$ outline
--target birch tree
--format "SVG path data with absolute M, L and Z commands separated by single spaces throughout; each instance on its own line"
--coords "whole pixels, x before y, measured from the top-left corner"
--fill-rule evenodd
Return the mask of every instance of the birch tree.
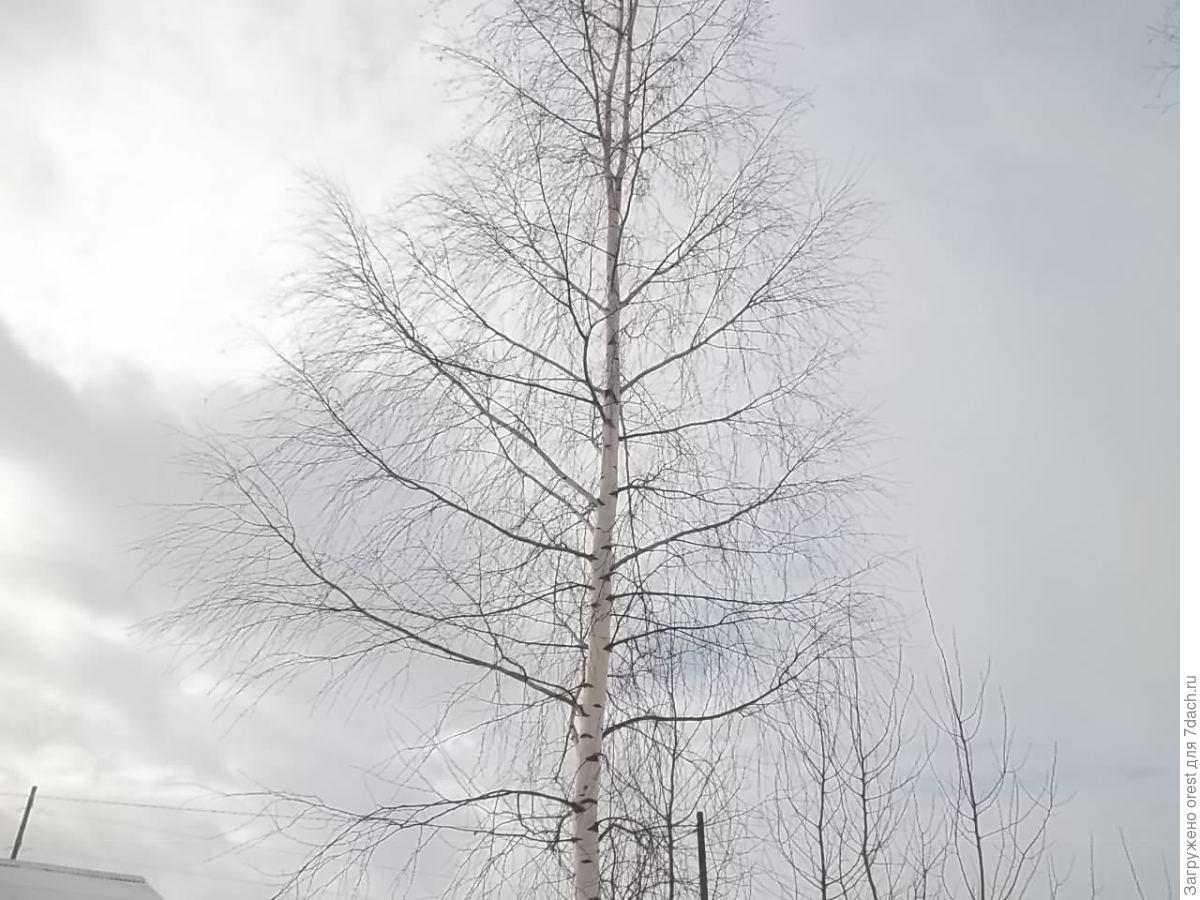
M 439 158 L 427 180 L 375 217 L 326 184 L 312 259 L 287 308 L 302 337 L 280 353 L 281 378 L 253 401 L 268 411 L 237 438 L 211 437 L 197 458 L 212 474 L 212 490 L 166 538 L 194 596 L 166 623 L 237 660 L 242 681 L 269 684 L 316 667 L 329 686 L 382 672 L 385 710 L 398 716 L 413 679 L 440 686 L 436 716 L 407 728 L 388 774 L 396 796 L 362 811 L 307 797 L 307 809 L 336 825 L 284 887 L 316 890 L 347 865 L 363 866 L 384 842 L 408 833 L 418 850 L 437 834 L 462 863 L 447 893 L 515 897 L 532 885 L 579 899 L 682 896 L 695 868 L 674 847 L 701 804 L 727 833 L 752 826 L 738 784 L 762 714 L 810 685 L 816 663 L 842 645 L 849 622 L 868 620 L 871 604 L 853 510 L 864 481 L 855 452 L 858 422 L 839 394 L 838 365 L 856 338 L 857 295 L 845 271 L 862 219 L 845 185 L 827 183 L 797 147 L 798 98 L 759 79 L 768 9 L 759 0 L 511 0 L 482 7 L 470 29 L 478 38 L 441 49 L 472 106 L 471 137 Z

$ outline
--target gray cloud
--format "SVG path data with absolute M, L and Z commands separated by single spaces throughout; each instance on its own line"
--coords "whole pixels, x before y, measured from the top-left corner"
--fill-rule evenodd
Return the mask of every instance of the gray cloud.
M 57 56 L 81 53 L 91 48 L 94 22 L 93 15 L 94 7 L 80 0 L 3 0 L 0 4 L 0 59 L 6 67 L 21 69 L 31 66 L 52 64 Z

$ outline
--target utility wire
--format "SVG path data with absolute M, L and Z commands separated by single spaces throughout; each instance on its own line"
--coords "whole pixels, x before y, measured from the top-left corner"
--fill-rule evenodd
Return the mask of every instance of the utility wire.
M 107 865 L 123 866 L 127 869 L 136 869 L 166 873 L 178 876 L 200 878 L 224 881 L 240 882 L 268 887 L 271 883 L 262 879 L 253 879 L 229 875 L 222 875 L 186 868 L 113 858 L 107 855 L 72 852 L 72 856 L 78 856 Z
M 163 803 L 136 801 L 126 801 L 106 799 L 42 794 L 38 793 L 38 801 L 55 801 L 150 809 L 245 816 L 257 816 L 262 814 L 246 811 Z M 24 796 L 26 795 L 14 792 L 0 792 L 0 796 Z
M 102 798 L 44 794 L 39 793 L 37 800 L 139 809 L 239 816 L 245 818 L 261 818 L 264 814 L 237 810 L 146 801 L 127 801 Z M 267 882 L 229 876 L 219 876 L 181 868 L 114 859 L 107 855 L 99 856 L 93 854 L 79 853 L 83 857 L 104 861 L 108 864 L 125 865 L 183 876 L 242 882 L 267 886 Z M 166 835 L 161 830 L 151 826 L 121 822 L 103 822 L 111 826 L 131 828 Z M 224 835 L 199 836 L 172 833 L 170 837 L 185 837 L 197 840 L 220 840 Z M 407 874 L 408 868 L 372 863 L 372 868 Z M 296 855 L 295 851 L 286 851 L 281 848 L 268 848 L 260 846 L 257 851 L 290 856 Z M 0 797 L 25 797 L 25 793 L 6 791 L 0 791 Z M 102 821 L 65 813 L 68 817 L 98 823 Z M 323 816 L 330 821 L 344 821 L 339 817 Z M 129 843 L 116 838 L 115 843 Z M 62 811 L 50 815 L 65 815 Z M 19 810 L 11 814 L 15 817 L 19 814 Z

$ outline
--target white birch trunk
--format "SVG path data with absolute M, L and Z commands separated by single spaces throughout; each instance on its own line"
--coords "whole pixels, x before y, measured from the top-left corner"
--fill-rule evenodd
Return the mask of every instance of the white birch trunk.
M 583 682 L 574 719 L 576 766 L 573 802 L 577 805 L 573 824 L 575 892 L 576 900 L 599 900 L 601 893 L 598 812 L 602 766 L 602 744 L 604 713 L 608 697 L 608 676 L 612 622 L 612 582 L 613 542 L 617 501 L 620 350 L 619 343 L 619 311 L 611 310 L 607 329 L 605 401 L 603 407 L 601 466 L 598 507 L 593 528 L 588 595 L 588 627 Z
M 573 723 L 576 740 L 574 842 L 575 900 L 600 900 L 600 874 L 598 810 L 602 764 L 602 734 L 604 713 L 608 697 L 608 676 L 612 622 L 612 582 L 613 546 L 618 498 L 620 395 L 620 298 L 617 265 L 620 236 L 620 185 L 613 186 L 610 178 L 606 235 L 609 273 L 605 343 L 604 398 L 602 409 L 600 470 L 598 500 L 593 526 L 586 616 L 588 623 L 583 682 Z
M 586 618 L 588 624 L 582 688 L 572 724 L 576 740 L 576 767 L 573 800 L 576 806 L 573 823 L 575 900 L 601 900 L 601 866 L 598 823 L 603 754 L 604 713 L 608 700 L 608 678 L 613 609 L 612 586 L 619 471 L 619 429 L 621 417 L 621 316 L 620 259 L 626 172 L 629 148 L 629 127 L 632 63 L 632 31 L 638 0 L 621 1 L 619 8 L 621 25 L 614 43 L 614 53 L 605 99 L 605 123 L 601 133 L 606 202 L 606 285 L 605 356 L 601 418 L 601 443 L 598 502 L 593 522 Z M 623 64 L 623 85 L 616 84 Z

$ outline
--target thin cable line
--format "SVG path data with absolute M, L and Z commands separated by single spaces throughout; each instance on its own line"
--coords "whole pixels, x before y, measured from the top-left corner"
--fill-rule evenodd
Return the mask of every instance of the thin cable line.
M 36 801 L 54 801 L 153 809 L 256 817 L 262 814 L 252 812 L 227 809 L 136 801 L 128 801 L 43 794 L 39 793 Z M 0 792 L 0 796 L 25 796 L 14 792 Z
M 71 853 L 92 861 L 102 862 L 106 865 L 114 865 L 128 869 L 133 868 L 170 874 L 182 877 L 201 878 L 215 880 L 240 882 L 265 886 L 271 886 L 272 882 L 260 879 L 253 879 L 230 875 L 220 875 L 188 868 L 114 858 L 104 854 L 81 853 Z

